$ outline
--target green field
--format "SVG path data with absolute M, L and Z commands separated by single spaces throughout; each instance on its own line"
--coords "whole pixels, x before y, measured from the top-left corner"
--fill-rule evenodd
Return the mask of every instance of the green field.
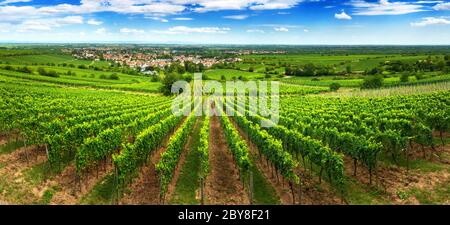
M 240 79 L 238 78 L 241 77 L 248 80 L 255 79 L 261 79 L 265 77 L 265 75 L 261 73 L 251 72 L 229 69 L 217 69 L 213 70 L 209 70 L 204 73 L 204 74 L 208 79 L 217 80 L 221 80 L 222 76 L 224 76 L 226 80 Z
M 421 59 L 426 59 L 429 55 L 417 55 L 411 56 L 409 55 L 405 56 L 396 54 L 388 55 L 377 54 L 363 55 L 330 55 L 308 54 L 293 54 L 289 55 L 248 55 L 243 57 L 245 63 L 239 64 L 239 67 L 243 69 L 247 69 L 251 66 L 253 66 L 263 73 L 265 66 L 273 66 L 277 65 L 283 67 L 284 64 L 293 65 L 303 65 L 309 63 L 322 65 L 333 66 L 339 71 L 344 71 L 349 64 L 354 71 L 363 71 L 367 69 L 371 69 L 383 62 L 399 60 L 406 62 L 414 62 Z
M 339 83 L 343 87 L 359 87 L 363 81 L 363 77 L 358 78 L 354 77 L 336 76 L 322 76 L 313 78 L 309 77 L 292 77 L 280 79 L 283 83 L 295 84 L 297 85 L 320 86 L 328 86 L 333 83 Z M 407 85 L 422 84 L 450 81 L 450 74 L 440 75 L 433 74 L 423 75 L 423 79 L 417 80 L 415 76 L 410 76 L 408 82 L 401 82 L 399 76 L 395 76 L 384 78 L 384 86 L 396 86 Z

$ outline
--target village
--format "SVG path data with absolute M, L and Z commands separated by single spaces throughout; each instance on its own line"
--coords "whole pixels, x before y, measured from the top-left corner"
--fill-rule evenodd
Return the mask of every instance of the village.
M 233 62 L 239 62 L 243 60 L 239 56 L 238 58 L 236 52 L 232 52 L 237 56 L 230 57 L 209 57 L 203 56 L 201 51 L 189 53 L 175 50 L 151 48 L 130 49 L 120 48 L 83 48 L 79 49 L 71 49 L 72 54 L 75 58 L 80 59 L 98 61 L 108 61 L 132 68 L 140 68 L 141 72 L 151 72 L 153 69 L 158 68 L 163 69 L 175 62 L 182 64 L 186 62 L 190 62 L 197 65 L 201 64 L 206 68 L 211 68 L 213 65 L 226 62 L 230 63 Z M 252 52 L 246 51 L 244 54 L 249 54 Z M 227 55 L 231 55 L 228 51 Z

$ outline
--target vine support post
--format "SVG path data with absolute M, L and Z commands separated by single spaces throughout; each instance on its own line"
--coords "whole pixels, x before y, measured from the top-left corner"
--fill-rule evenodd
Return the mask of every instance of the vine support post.
M 302 182 L 300 179 L 298 190 L 298 200 L 299 198 L 298 204 L 301 205 L 302 203 Z
M 47 144 L 45 144 L 45 147 L 47 158 L 49 172 L 51 175 L 52 169 L 51 161 L 49 160 L 50 156 L 49 158 L 49 153 Z
M 24 142 L 24 149 L 26 157 L 27 165 L 29 164 L 29 158 L 27 148 L 26 139 L 22 142 Z
M 202 178 L 204 177 L 200 178 L 200 184 L 201 200 L 201 205 L 204 205 L 204 185 L 205 187 L 204 182 L 204 178 Z
M 253 178 L 253 171 L 250 171 L 249 176 L 249 188 L 250 204 L 253 205 L 253 194 L 254 190 L 252 189 L 254 189 Z

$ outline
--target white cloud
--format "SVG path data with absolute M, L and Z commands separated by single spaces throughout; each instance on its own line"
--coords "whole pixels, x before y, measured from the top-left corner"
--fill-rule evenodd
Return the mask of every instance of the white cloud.
M 122 33 L 131 34 L 129 33 L 134 34 L 140 34 L 145 33 L 144 30 L 134 29 L 127 28 L 124 28 L 120 29 L 120 32 Z
M 66 16 L 68 17 L 60 18 L 56 19 L 56 22 L 61 25 L 76 24 L 83 24 L 83 17 L 79 16 Z
M 302 30 L 306 33 L 308 33 L 310 31 L 307 29 Z
M 425 17 L 427 18 L 423 18 L 422 21 L 418 22 L 411 23 L 410 25 L 414 27 L 423 27 L 433 25 L 450 25 L 450 20 L 448 20 L 445 18 Z
M 279 12 L 276 14 L 281 15 L 289 15 L 292 13 L 288 12 Z
M 216 27 L 194 27 L 180 26 L 176 26 L 170 28 L 166 30 L 160 30 L 154 31 L 155 33 L 168 34 L 181 34 L 200 33 L 219 34 L 223 34 L 228 33 L 231 29 L 226 27 L 222 28 Z
M 182 21 L 189 21 L 193 20 L 193 18 L 183 17 L 176 17 L 178 18 L 174 18 L 171 20 Z
M 185 2 L 195 3 L 199 6 L 195 8 L 194 7 L 194 11 L 201 12 L 213 11 L 228 10 L 241 10 L 245 9 L 258 10 L 268 10 L 283 9 L 287 9 L 291 8 L 304 1 L 305 0 L 213 0 L 215 1 L 209 0 L 186 0 Z
M 104 28 L 100 28 L 96 30 L 95 33 L 99 35 L 103 35 L 106 34 L 106 29 Z
M 336 19 L 343 20 L 350 20 L 353 18 L 344 12 L 346 11 L 342 11 L 342 12 L 338 14 L 337 12 L 334 16 Z
M 46 19 L 42 19 L 26 20 L 21 23 L 17 25 L 17 30 L 18 32 L 39 31 L 49 31 L 53 29 L 54 28 L 56 28 L 68 25 L 83 24 L 83 17 L 79 16 L 69 16 L 65 17 L 59 18 Z
M 145 18 L 161 22 L 165 23 L 169 22 L 167 19 L 159 17 L 145 17 Z
M 274 30 L 280 32 L 287 32 L 290 30 L 288 28 L 284 27 L 274 27 Z
M 87 21 L 87 24 L 92 25 L 98 26 L 99 25 L 104 24 L 102 23 L 104 22 L 93 19 L 91 19 Z
M 440 3 L 434 6 L 433 9 L 436 10 L 450 10 L 450 2 L 445 2 L 447 3 Z
M 8 23 L 0 23 L 0 33 L 6 33 L 10 32 L 10 31 L 12 27 L 12 25 Z
M 303 1 L 301 0 L 276 0 L 272 1 L 268 0 L 270 1 L 260 1 L 254 5 L 250 7 L 249 8 L 253 10 L 265 10 L 284 9 L 288 9 L 293 7 Z
M 243 20 L 249 17 L 250 16 L 246 15 L 242 14 L 244 15 L 235 15 L 225 16 L 222 18 L 237 20 Z
M 352 14 L 355 15 L 376 16 L 379 15 L 400 15 L 419 12 L 426 11 L 425 7 L 423 5 L 412 2 L 403 2 L 399 1 L 395 2 L 389 2 L 389 0 L 379 0 L 377 3 L 373 2 L 368 2 L 364 0 L 352 0 L 349 4 L 355 8 L 355 12 Z
M 30 2 L 33 0 L 7 0 L 0 2 L 0 5 L 5 5 L 13 3 L 19 3 Z
M 252 33 L 266 33 L 262 30 L 258 29 L 250 29 L 245 32 Z
M 307 0 L 213 0 L 122 0 L 80 0 L 79 4 L 66 3 L 53 5 L 48 5 L 44 6 L 40 5 L 16 6 L 5 4 L 15 2 L 25 2 L 31 0 L 5 0 L 0 7 L 0 18 L 4 21 L 13 21 L 18 22 L 32 18 L 47 18 L 50 16 L 78 15 L 105 12 L 112 12 L 124 14 L 140 14 L 148 16 L 157 16 L 174 15 L 188 11 L 201 12 L 231 10 L 242 10 L 246 9 L 255 10 L 264 10 L 287 9 L 291 8 Z

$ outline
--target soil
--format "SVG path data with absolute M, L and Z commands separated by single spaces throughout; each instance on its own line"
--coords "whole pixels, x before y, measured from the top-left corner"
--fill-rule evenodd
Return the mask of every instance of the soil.
M 399 198 L 397 192 L 413 188 L 417 188 L 421 190 L 433 190 L 435 186 L 441 184 L 446 181 L 450 182 L 450 176 L 449 169 L 444 169 L 437 172 L 426 172 L 415 170 L 408 170 L 407 168 L 395 165 L 386 165 L 382 163 L 379 164 L 376 172 L 373 172 L 372 179 L 372 185 L 370 185 L 369 172 L 365 166 L 358 162 L 357 165 L 357 175 L 355 178 L 353 172 L 354 168 L 352 159 L 345 156 L 344 161 L 345 172 L 347 176 L 351 176 L 358 180 L 359 182 L 368 186 L 374 186 L 380 189 L 386 193 L 389 199 L 389 201 L 395 204 L 420 204 L 415 198 L 409 198 L 407 202 L 406 202 Z M 450 145 L 447 145 L 441 148 L 441 153 L 450 155 Z M 443 165 L 448 165 L 448 161 L 430 160 L 435 163 L 440 163 Z M 423 160 L 421 153 L 413 153 L 414 154 L 420 155 Z
M 218 116 L 212 116 L 210 122 L 209 156 L 210 166 L 210 173 L 205 182 L 205 203 L 213 205 L 226 205 L 249 204 L 249 198 L 239 178 L 239 171 L 236 167 L 231 153 L 226 142 L 226 138 L 222 128 Z
M 128 205 L 154 205 L 161 204 L 160 199 L 160 195 L 159 178 L 155 166 L 159 161 L 161 157 L 161 154 L 165 151 L 165 147 L 161 147 L 150 156 L 150 160 L 146 165 L 142 166 L 140 170 L 139 175 L 132 183 L 127 189 L 122 197 L 119 202 L 119 204 Z
M 51 187 L 55 186 L 59 187 L 59 191 L 55 192 L 51 201 L 50 204 L 61 205 L 72 205 L 77 204 L 80 198 L 85 195 L 105 176 L 112 173 L 113 167 L 110 157 L 108 158 L 105 164 L 101 163 L 98 168 L 98 174 L 97 172 L 97 168 L 92 168 L 88 171 L 83 173 L 79 181 L 77 178 L 75 166 L 73 163 L 69 165 L 64 169 L 62 173 L 53 178 L 49 179 L 40 187 L 40 191 L 42 192 Z

